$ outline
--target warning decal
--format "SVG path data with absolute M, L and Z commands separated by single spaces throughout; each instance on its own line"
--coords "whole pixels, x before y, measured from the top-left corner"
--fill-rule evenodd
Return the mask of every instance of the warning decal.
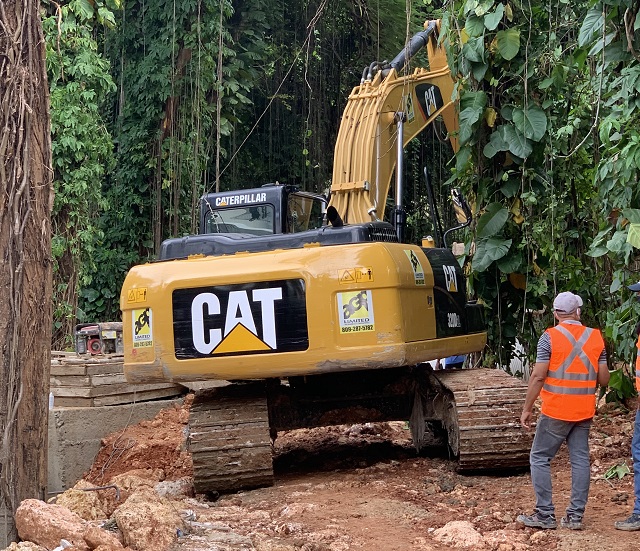
M 408 258 L 410 262 L 414 275 L 415 285 L 425 285 L 425 277 L 424 270 L 422 266 L 420 261 L 415 253 L 411 250 L 406 250 L 404 251 Z
M 407 117 L 407 122 L 410 123 L 414 121 L 415 117 L 415 112 L 414 108 L 413 97 L 411 93 L 405 97 L 405 106 L 406 106 L 405 110 Z
M 148 347 L 153 346 L 152 321 L 152 315 L 150 307 L 143 309 L 135 309 L 132 311 L 133 347 L 136 348 Z
M 136 303 L 145 302 L 147 298 L 147 288 L 135 288 L 127 291 L 127 303 Z
M 374 281 L 372 268 L 368 267 L 356 267 L 358 268 L 345 269 L 339 270 L 339 280 L 340 284 L 366 283 Z
M 372 296 L 372 290 L 363 290 L 352 292 L 338 293 L 337 297 L 340 320 L 340 332 L 345 333 L 375 331 Z

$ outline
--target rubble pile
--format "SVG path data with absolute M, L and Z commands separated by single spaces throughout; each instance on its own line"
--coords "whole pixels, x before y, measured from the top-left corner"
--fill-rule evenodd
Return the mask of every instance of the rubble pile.
M 635 534 L 623 534 L 613 529 L 613 520 L 626 514 L 632 504 L 633 476 L 605 477 L 607 470 L 627 462 L 635 412 L 605 407 L 594 423 L 590 438 L 593 478 L 586 530 L 578 534 L 566 530 L 538 531 L 517 526 L 514 515 L 530 510 L 534 501 L 528 474 L 499 477 L 463 476 L 455 472 L 455 464 L 445 457 L 418 457 L 412 450 L 405 422 L 374 423 L 281 433 L 274 446 L 279 479 L 275 487 L 221 496 L 213 502 L 210 496 L 194 495 L 191 459 L 184 446 L 190 402 L 189 397 L 182 406 L 164 409 L 152 421 L 145 421 L 105 438 L 92 467 L 75 486 L 47 502 L 26 499 L 15 514 L 20 543 L 13 543 L 3 551 L 346 551 L 354 549 L 433 551 L 457 550 L 492 551 L 547 551 L 551 549 L 580 549 L 584 551 L 607 550 L 614 541 L 617 551 L 637 550 Z M 554 469 L 554 492 L 560 508 L 566 504 L 570 491 L 567 451 L 562 451 Z

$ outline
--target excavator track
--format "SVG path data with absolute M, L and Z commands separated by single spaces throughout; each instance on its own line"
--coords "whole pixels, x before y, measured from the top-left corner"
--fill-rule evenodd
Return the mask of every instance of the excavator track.
M 264 385 L 235 385 L 198 392 L 190 409 L 188 447 L 193 460 L 195 490 L 200 493 L 215 492 L 227 492 L 273 485 L 272 452 L 267 403 Z
M 519 422 L 527 388 L 525 383 L 499 369 L 478 368 L 446 371 L 435 371 L 431 373 L 431 387 L 437 392 L 434 407 L 448 434 L 449 445 L 453 453 L 459 457 L 458 471 L 498 470 L 528 467 L 532 435 L 523 430 Z

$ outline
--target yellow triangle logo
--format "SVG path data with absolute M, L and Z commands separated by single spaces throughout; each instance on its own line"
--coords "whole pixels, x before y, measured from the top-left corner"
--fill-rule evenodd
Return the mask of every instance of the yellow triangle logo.
M 237 324 L 233 329 L 219 344 L 213 351 L 212 354 L 217 354 L 256 351 L 268 351 L 273 349 L 265 343 L 250 331 L 243 324 Z

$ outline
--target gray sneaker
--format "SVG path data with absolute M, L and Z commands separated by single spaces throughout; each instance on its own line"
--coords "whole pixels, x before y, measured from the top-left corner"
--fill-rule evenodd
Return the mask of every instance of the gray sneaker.
M 582 517 L 575 515 L 567 515 L 561 519 L 561 526 L 568 529 L 573 530 L 582 530 L 583 526 Z
M 535 512 L 531 515 L 527 515 L 521 514 L 516 518 L 516 522 L 523 524 L 528 527 L 544 529 L 557 529 L 557 522 L 554 515 L 544 515 L 538 512 Z
M 618 521 L 614 523 L 615 528 L 619 530 L 630 531 L 635 531 L 640 530 L 640 514 L 633 513 L 627 519 L 622 521 Z

